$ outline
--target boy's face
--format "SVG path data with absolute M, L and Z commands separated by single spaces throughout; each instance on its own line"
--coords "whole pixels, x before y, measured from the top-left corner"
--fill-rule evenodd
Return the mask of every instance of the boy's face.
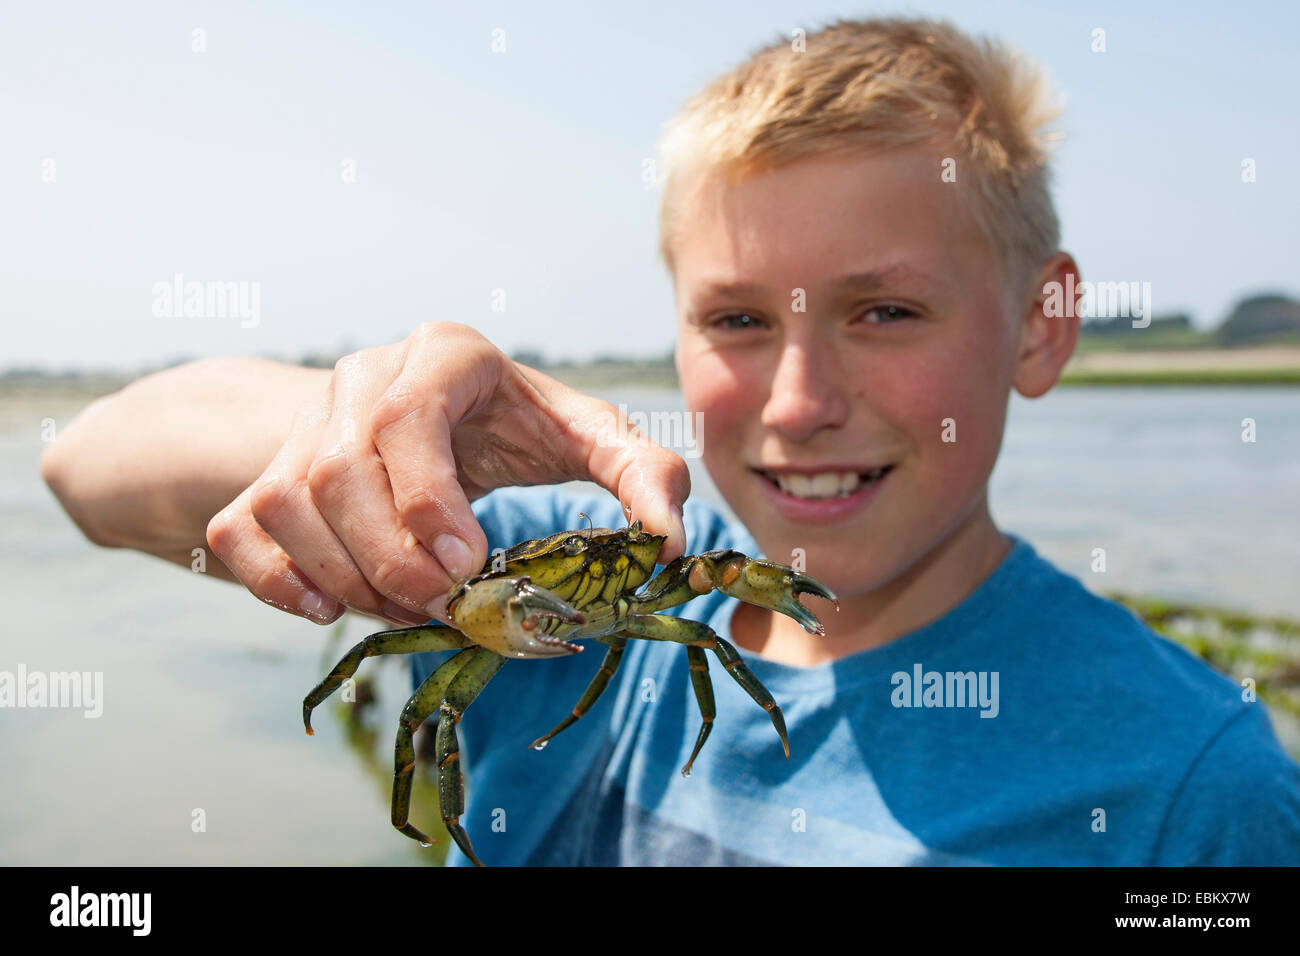
M 941 182 L 941 156 L 918 146 L 864 157 L 811 159 L 729 183 L 717 176 L 705 178 L 680 211 L 674 253 L 679 332 L 677 363 L 689 409 L 702 413 L 702 456 L 720 491 L 771 559 L 790 564 L 803 548 L 808 570 L 846 598 L 883 586 L 950 539 L 988 520 L 985 491 L 1000 445 L 1021 332 L 1015 303 L 1007 304 L 996 252 L 984 243 L 963 204 L 962 183 Z

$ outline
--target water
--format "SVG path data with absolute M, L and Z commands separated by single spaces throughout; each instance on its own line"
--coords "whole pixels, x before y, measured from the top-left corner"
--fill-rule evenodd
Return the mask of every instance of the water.
M 302 733 L 300 701 L 334 661 L 322 659 L 326 630 L 265 607 L 237 588 L 139 554 L 94 548 L 79 535 L 39 480 L 40 422 L 48 416 L 65 425 L 78 407 L 65 401 L 0 402 L 0 580 L 7 612 L 0 642 L 0 670 L 103 671 L 104 716 L 87 720 L 76 711 L 0 709 L 0 864 L 394 864 L 420 861 L 420 849 L 391 830 L 385 782 L 364 774 L 336 719 L 323 713 L 315 738 Z M 1094 589 L 1168 596 L 1299 618 L 1300 389 L 1063 389 L 1036 402 L 1015 401 L 991 496 L 996 519 Z M 624 390 L 603 396 L 632 410 L 681 410 L 681 397 L 670 391 Z M 407 687 L 400 668 L 381 668 L 385 723 L 393 728 Z M 718 500 L 699 460 L 689 459 L 697 495 Z M 1241 420 L 1250 416 L 1257 424 L 1258 442 L 1241 442 Z M 1105 575 L 1089 571 L 1094 547 L 1106 548 Z M 342 641 L 351 644 L 374 626 L 351 622 Z M 196 810 L 204 815 L 206 832 L 193 832 Z
M 1095 590 L 1127 592 L 1224 605 L 1252 612 L 1300 618 L 1300 591 L 1295 589 L 1300 549 L 1300 389 L 1118 388 L 1061 390 L 1038 401 L 1018 400 L 1013 404 L 1003 451 L 989 493 L 998 524 L 1028 538 L 1042 553 Z M 1091 572 L 1092 549 L 1106 549 L 1106 574 Z M 1257 441 L 1244 443 L 1242 421 L 1254 419 Z
M 4 708 L 0 717 L 0 864 L 380 864 L 419 861 L 418 846 L 395 833 L 388 821 L 389 794 L 360 772 L 338 722 L 322 706 L 315 737 L 306 737 L 301 720 L 301 698 L 330 669 L 321 656 L 327 630 L 269 608 L 236 587 L 140 554 L 95 548 L 84 540 L 39 479 L 40 421 L 48 416 L 65 425 L 76 409 L 71 405 L 10 405 L 0 413 L 0 588 L 6 609 L 0 644 L 0 670 L 103 671 L 105 709 L 98 719 L 85 719 L 79 711 Z M 397 668 L 386 668 L 385 687 L 399 694 L 406 680 Z M 360 620 L 349 625 L 353 642 L 374 628 Z M 203 813 L 206 832 L 194 832 L 195 811 Z M 396 731 L 397 709 L 386 722 Z

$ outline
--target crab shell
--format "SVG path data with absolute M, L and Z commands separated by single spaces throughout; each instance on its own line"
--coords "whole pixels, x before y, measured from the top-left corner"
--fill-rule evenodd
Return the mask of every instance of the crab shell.
M 564 532 L 522 543 L 493 556 L 479 573 L 456 584 L 449 594 L 446 606 L 449 621 L 478 645 L 510 658 L 542 658 L 570 655 L 583 648 L 563 638 L 582 627 L 584 638 L 600 636 L 600 629 L 587 626 L 593 616 L 598 618 L 625 594 L 635 591 L 652 576 L 665 536 L 644 532 L 639 521 L 619 531 L 602 528 Z M 606 615 L 613 621 L 622 615 Z

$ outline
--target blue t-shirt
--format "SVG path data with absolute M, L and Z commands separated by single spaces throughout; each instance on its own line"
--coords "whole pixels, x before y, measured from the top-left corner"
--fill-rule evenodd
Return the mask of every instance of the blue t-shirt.
M 528 746 L 568 714 L 599 667 L 606 646 L 593 641 L 571 658 L 507 661 L 458 725 L 467 784 L 466 830 L 487 865 L 931 864 L 1056 865 L 1300 865 L 1300 769 L 1280 748 L 1262 703 L 1243 701 L 1241 689 L 1115 603 L 1097 597 L 1013 536 L 1014 549 L 971 595 L 936 621 L 883 646 L 813 668 L 787 666 L 740 651 L 784 712 L 792 752 L 787 761 L 769 718 L 709 654 L 718 716 L 689 778 L 680 775 L 701 726 L 683 646 L 630 639 L 618 673 L 596 706 L 537 753 Z M 474 504 L 491 549 L 585 525 L 582 510 L 601 528 L 626 524 L 617 501 L 604 493 L 532 488 L 498 490 Z M 684 513 L 690 555 L 726 546 L 760 557 L 749 532 L 693 499 Z M 737 602 L 715 591 L 669 611 L 707 623 L 726 639 Z M 450 653 L 413 657 L 417 683 Z M 453 845 L 449 863 L 469 863 Z

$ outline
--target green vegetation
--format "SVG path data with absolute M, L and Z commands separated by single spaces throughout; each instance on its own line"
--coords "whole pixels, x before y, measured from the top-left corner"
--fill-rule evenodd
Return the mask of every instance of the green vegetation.
M 1133 329 L 1129 326 L 1131 334 L 1101 333 L 1091 328 L 1092 322 L 1083 325 L 1076 349 L 1076 354 L 1130 351 L 1158 351 L 1210 349 L 1219 347 L 1213 333 L 1187 328 L 1167 327 L 1159 328 L 1155 325 L 1160 320 L 1156 318 L 1148 329 Z M 1132 320 L 1124 319 L 1127 324 Z
M 1280 336 L 1293 342 L 1300 333 L 1300 304 L 1280 294 L 1263 294 L 1241 300 L 1216 332 L 1219 342 L 1226 346 L 1274 344 Z
M 1185 369 L 1181 368 L 1149 369 L 1074 369 L 1067 367 L 1060 380 L 1060 385 L 1071 386 L 1085 385 L 1126 386 L 1283 385 L 1300 385 L 1300 367 L 1224 368 Z
M 1300 622 L 1276 617 L 1257 616 L 1217 607 L 1173 602 L 1111 593 L 1110 598 L 1126 606 L 1154 630 L 1178 643 L 1220 672 L 1240 683 L 1252 679 L 1257 697 L 1267 705 L 1272 713 L 1294 724 L 1300 721 Z
M 1134 329 L 1130 317 L 1087 319 L 1081 323 L 1080 337 L 1077 349 L 1078 353 L 1130 350 L 1205 348 L 1215 346 L 1213 334 L 1196 330 L 1192 325 L 1190 316 L 1184 313 L 1153 317 L 1146 328 Z
M 1082 324 L 1078 350 L 1080 354 L 1102 351 L 1208 349 L 1300 344 L 1300 303 L 1281 294 L 1265 293 L 1247 297 L 1239 301 L 1215 329 L 1207 331 L 1195 330 L 1189 314 L 1179 313 L 1152 317 L 1148 326 L 1135 329 L 1129 316 L 1085 320 Z

